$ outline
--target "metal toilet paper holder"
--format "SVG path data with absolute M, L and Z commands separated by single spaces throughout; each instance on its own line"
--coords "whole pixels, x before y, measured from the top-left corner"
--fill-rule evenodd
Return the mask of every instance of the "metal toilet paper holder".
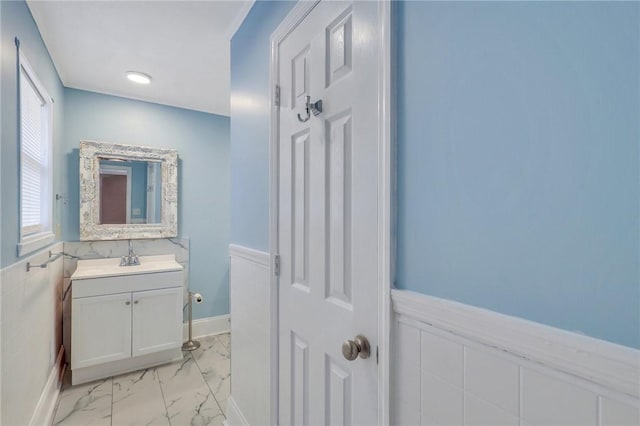
M 182 350 L 191 351 L 200 348 L 200 342 L 192 339 L 192 304 L 194 299 L 198 303 L 202 303 L 203 299 L 202 295 L 198 293 L 193 293 L 190 291 L 188 291 L 188 340 L 182 344 Z

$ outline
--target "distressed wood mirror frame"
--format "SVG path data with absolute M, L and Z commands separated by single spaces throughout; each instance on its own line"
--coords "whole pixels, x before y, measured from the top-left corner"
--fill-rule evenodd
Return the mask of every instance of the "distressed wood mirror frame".
M 79 153 L 80 203 L 80 241 L 162 238 L 177 237 L 178 210 L 177 205 L 178 196 L 177 167 L 177 150 L 170 149 L 108 143 L 93 141 L 81 141 Z M 140 161 L 153 161 L 161 163 L 161 214 L 159 223 L 129 224 L 100 224 L 100 162 L 101 158 L 121 160 Z

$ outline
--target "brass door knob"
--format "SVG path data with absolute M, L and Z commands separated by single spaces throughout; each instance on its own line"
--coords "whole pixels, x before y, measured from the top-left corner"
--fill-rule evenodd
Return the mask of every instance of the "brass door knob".
M 357 335 L 354 340 L 349 340 L 345 341 L 342 345 L 342 353 L 345 358 L 350 361 L 355 360 L 358 356 L 363 359 L 369 358 L 370 354 L 370 345 L 366 337 L 362 335 Z

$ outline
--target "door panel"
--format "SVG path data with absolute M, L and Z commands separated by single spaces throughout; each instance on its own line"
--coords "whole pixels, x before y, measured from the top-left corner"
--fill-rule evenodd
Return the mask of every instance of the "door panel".
M 377 423 L 377 369 L 375 352 L 377 335 L 377 112 L 377 34 L 373 30 L 377 21 L 377 5 L 373 2 L 336 2 L 321 1 L 279 45 L 278 79 L 281 91 L 279 114 L 279 171 L 278 242 L 281 265 L 279 281 L 279 423 L 283 425 L 341 425 Z M 346 360 L 341 351 L 342 343 L 358 334 L 364 334 L 373 346 L 373 355 L 366 359 Z M 305 105 L 307 95 L 313 102 L 322 99 L 323 111 L 306 119 Z
M 348 425 L 352 424 L 351 418 L 352 412 L 351 406 L 352 402 L 351 376 L 350 372 L 344 369 L 334 360 L 327 355 L 325 364 L 326 384 L 328 390 L 328 394 L 325 402 L 327 417 L 331 426 Z
M 307 343 L 293 332 L 291 334 L 291 383 L 293 398 L 291 406 L 291 418 L 296 425 L 309 425 L 309 419 L 309 348 Z
M 293 260 L 292 264 L 294 269 L 293 271 L 294 283 L 293 285 L 304 291 L 309 291 L 308 275 L 309 263 L 309 153 L 310 149 L 309 145 L 310 137 L 308 130 L 306 130 L 301 133 L 293 137 L 292 157 L 293 163 L 293 182 L 294 190 L 292 195 L 293 199 L 293 248 L 292 252 Z
M 352 140 L 351 111 L 345 110 L 326 120 L 327 169 L 326 173 L 328 182 L 326 200 L 327 205 L 328 235 L 327 240 L 328 278 L 325 282 L 326 288 L 326 296 L 329 302 L 337 304 L 347 309 L 352 309 L 351 302 L 351 286 L 352 282 L 351 269 L 351 178 L 351 144 Z

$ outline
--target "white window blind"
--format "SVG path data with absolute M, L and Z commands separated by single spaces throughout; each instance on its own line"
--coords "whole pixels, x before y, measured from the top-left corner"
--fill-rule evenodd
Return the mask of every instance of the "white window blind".
M 21 178 L 20 196 L 21 202 L 21 236 L 25 237 L 50 230 L 50 205 L 51 201 L 50 192 L 51 179 L 50 166 L 50 141 L 49 128 L 50 124 L 49 113 L 50 105 L 48 99 L 29 74 L 29 69 L 22 65 L 20 69 L 20 100 L 21 144 L 20 162 Z
M 46 225 L 46 219 L 42 201 L 42 197 L 46 184 L 48 166 L 47 145 L 47 104 L 24 71 L 20 75 L 20 109 L 21 131 L 21 157 L 20 161 L 21 181 L 20 195 L 21 203 L 22 235 L 28 235 L 41 232 Z

